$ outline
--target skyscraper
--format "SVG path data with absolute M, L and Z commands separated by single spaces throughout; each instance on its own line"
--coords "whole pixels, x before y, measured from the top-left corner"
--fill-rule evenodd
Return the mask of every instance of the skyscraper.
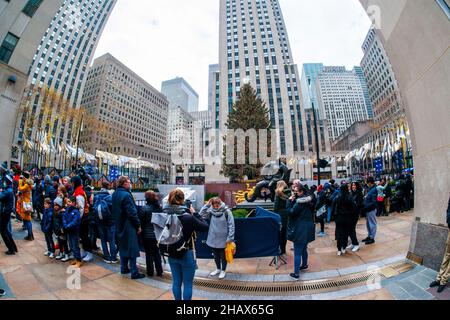
M 162 83 L 161 92 L 168 98 L 169 102 L 169 107 L 172 108 L 181 107 L 188 112 L 193 112 L 198 111 L 199 101 L 199 96 L 197 93 L 189 84 L 184 78 L 176 78 L 174 79 L 165 81 Z
M 316 87 L 319 103 L 328 125 L 329 136 L 333 141 L 343 132 L 355 122 L 368 119 L 368 113 L 362 85 L 359 76 L 353 71 L 347 71 L 345 67 L 335 66 L 325 66 L 322 72 L 317 76 Z
M 216 84 L 216 74 L 219 72 L 220 68 L 219 64 L 211 64 L 213 65 L 209 65 L 209 69 L 208 88 L 208 109 L 210 113 L 212 113 L 215 106 L 215 96 L 216 90 L 215 92 Z
M 220 112 L 219 117 L 220 129 L 224 132 L 228 115 L 239 94 L 241 87 L 247 79 L 268 108 L 272 127 L 278 130 L 277 139 L 277 148 L 278 154 L 285 154 L 290 158 L 294 157 L 297 153 L 306 151 L 306 126 L 305 117 L 301 107 L 300 79 L 297 67 L 294 63 L 283 17 L 278 0 L 220 0 L 220 43 L 219 48 L 220 80 Z
M 168 104 L 167 98 L 110 54 L 105 54 L 95 60 L 88 74 L 86 85 L 83 95 L 82 103 L 94 118 L 109 125 L 113 130 L 102 131 L 99 127 L 85 127 L 81 141 L 81 146 L 88 152 L 95 154 L 96 150 L 105 151 L 130 157 L 139 158 L 161 166 L 170 166 L 170 157 L 166 149 L 167 145 Z
M 318 75 L 323 71 L 324 65 L 321 63 L 308 63 L 303 65 L 301 81 L 301 87 L 303 98 L 303 104 L 305 110 L 312 109 L 313 105 L 319 112 L 319 118 L 323 120 L 323 115 L 319 107 L 315 83 Z
M 94 52 L 107 20 L 117 0 L 64 0 L 59 9 L 54 16 L 37 49 L 30 70 L 30 76 L 27 82 L 35 88 L 41 88 L 46 89 L 32 97 L 28 97 L 32 106 L 30 112 L 19 117 L 17 125 L 19 129 L 15 139 L 19 142 L 23 137 L 24 133 L 28 139 L 32 140 L 36 139 L 37 133 L 41 132 L 55 143 L 64 142 L 73 144 L 77 133 L 73 119 L 69 116 L 62 119 L 61 114 L 75 114 L 70 110 L 77 110 L 80 106 L 88 69 L 93 57 Z M 48 105 L 49 98 L 54 92 L 59 96 L 59 101 L 65 101 L 57 106 Z M 34 117 L 30 125 L 25 128 L 25 124 L 29 122 L 30 117 Z
M 359 77 L 363 90 L 368 113 L 368 117 L 373 120 L 373 109 L 372 104 L 369 93 L 366 79 L 363 71 L 361 67 L 357 66 L 355 66 L 353 72 Z
M 19 157 L 19 145 L 14 145 L 11 151 L 11 146 L 17 115 L 21 101 L 22 95 L 28 80 L 30 66 L 39 43 L 50 22 L 61 5 L 63 0 L 46 1 L 38 0 L 19 0 L 15 1 L 0 1 L 0 92 L 2 92 L 0 99 L 0 126 L 2 129 L 0 133 L 0 158 L 9 162 L 11 155 L 16 162 Z

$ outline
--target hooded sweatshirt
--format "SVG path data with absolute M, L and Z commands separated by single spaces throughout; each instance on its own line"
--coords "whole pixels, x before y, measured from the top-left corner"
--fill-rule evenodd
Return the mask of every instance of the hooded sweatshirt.
M 226 243 L 234 241 L 235 229 L 234 219 L 231 211 L 224 202 L 218 210 L 216 210 L 210 205 L 206 205 L 201 209 L 200 214 L 202 218 L 210 221 L 208 235 L 206 244 L 212 248 L 219 249 L 223 249 L 226 247 Z

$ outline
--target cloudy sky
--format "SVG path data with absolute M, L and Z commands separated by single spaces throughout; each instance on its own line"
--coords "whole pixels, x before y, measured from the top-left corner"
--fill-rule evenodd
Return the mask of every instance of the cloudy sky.
M 208 65 L 218 62 L 219 0 L 119 0 L 106 26 L 95 55 L 97 57 L 109 52 L 157 89 L 160 90 L 162 81 L 177 77 L 184 77 L 200 95 L 200 109 L 207 109 L 208 83 Z M 304 63 L 315 62 L 322 62 L 327 65 L 344 65 L 350 68 L 359 64 L 362 57 L 361 45 L 370 26 L 370 22 L 358 0 L 280 0 L 289 38 L 293 52 L 294 62 L 300 66 Z

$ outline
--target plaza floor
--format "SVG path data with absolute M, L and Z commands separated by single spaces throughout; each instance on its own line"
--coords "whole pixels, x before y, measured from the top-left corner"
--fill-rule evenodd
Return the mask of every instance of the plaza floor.
M 26 234 L 18 223 L 13 223 L 14 234 L 19 250 L 17 255 L 9 257 L 0 252 L 0 286 L 6 290 L 7 295 L 0 299 L 35 300 L 172 300 L 169 272 L 165 272 L 165 279 L 147 278 L 136 281 L 119 274 L 119 266 L 106 264 L 98 255 L 93 262 L 85 264 L 81 269 L 81 288 L 72 290 L 70 286 L 70 265 L 44 256 L 45 240 L 36 223 L 35 228 L 35 241 L 29 242 L 22 239 Z M 334 235 L 334 223 L 327 225 L 327 237 L 318 238 L 310 246 L 309 270 L 302 273 L 300 284 L 327 279 L 337 279 L 378 267 L 387 267 L 405 260 L 408 249 L 413 213 L 409 212 L 379 218 L 379 228 L 375 245 L 366 246 L 362 244 L 359 252 L 347 254 L 338 258 L 336 254 Z M 438 295 L 435 289 L 429 289 L 428 284 L 436 277 L 436 272 L 422 266 L 414 265 L 408 271 L 382 280 L 378 286 L 372 287 L 364 284 L 336 291 L 315 294 L 255 295 L 237 294 L 231 291 L 205 289 L 199 285 L 194 288 L 194 299 L 220 300 L 251 299 L 266 300 L 279 299 L 326 300 L 336 299 L 369 300 L 415 300 L 450 299 L 450 288 Z M 243 284 L 255 283 L 260 284 L 288 283 L 293 262 L 292 251 L 288 250 L 287 265 L 283 265 L 277 270 L 269 264 L 272 258 L 250 259 L 238 259 L 229 267 L 226 280 L 217 280 L 208 278 L 209 272 L 215 268 L 213 260 L 198 260 L 197 278 L 219 283 L 236 282 Z M 365 222 L 363 218 L 358 225 L 357 231 L 359 239 L 366 238 Z M 166 271 L 171 270 L 165 264 Z M 5 250 L 0 243 L 1 251 Z

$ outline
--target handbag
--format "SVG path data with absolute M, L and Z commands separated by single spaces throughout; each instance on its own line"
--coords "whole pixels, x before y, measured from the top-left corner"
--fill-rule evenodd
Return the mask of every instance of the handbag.
M 32 203 L 30 202 L 23 202 L 23 207 L 24 211 L 28 213 L 28 212 L 32 212 L 33 210 Z
M 227 263 L 232 264 L 234 259 L 234 256 L 236 252 L 236 244 L 233 242 L 226 244 L 225 253 L 225 255 Z
M 321 219 L 327 215 L 327 212 L 326 205 L 323 206 L 317 210 L 316 215 L 317 218 L 320 219 Z

